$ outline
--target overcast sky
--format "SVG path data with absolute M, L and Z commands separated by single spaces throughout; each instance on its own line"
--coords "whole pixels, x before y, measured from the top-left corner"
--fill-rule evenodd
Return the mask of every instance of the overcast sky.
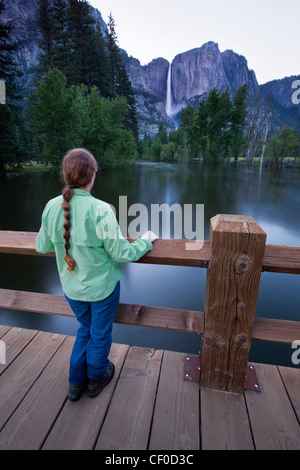
M 247 59 L 249 68 L 254 70 L 259 84 L 275 79 L 287 76 L 300 74 L 300 0 L 112 0 L 89 0 L 89 3 L 100 11 L 106 23 L 111 11 L 115 19 L 119 45 L 144 65 L 148 63 L 154 58 L 162 57 L 170 61 L 179 53 L 198 47 L 209 41 L 217 42 L 221 52 L 227 49 L 231 49 L 235 52 L 242 55 Z

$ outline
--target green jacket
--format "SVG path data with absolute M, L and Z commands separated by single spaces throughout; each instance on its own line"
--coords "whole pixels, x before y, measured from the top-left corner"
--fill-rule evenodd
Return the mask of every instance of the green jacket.
M 63 290 L 68 297 L 75 300 L 90 301 L 99 301 L 109 296 L 122 276 L 120 263 L 136 261 L 154 246 L 148 238 L 142 238 L 130 243 L 123 237 L 113 211 L 109 204 L 95 198 L 87 191 L 74 188 L 74 195 L 70 201 L 71 211 L 70 248 L 69 253 L 76 263 L 75 269 L 71 274 L 67 270 L 67 265 L 64 260 L 65 253 L 63 233 L 64 213 L 61 207 L 64 197 L 59 196 L 49 201 L 43 211 L 41 227 L 36 240 L 36 250 L 41 253 L 47 253 L 55 251 L 58 270 Z

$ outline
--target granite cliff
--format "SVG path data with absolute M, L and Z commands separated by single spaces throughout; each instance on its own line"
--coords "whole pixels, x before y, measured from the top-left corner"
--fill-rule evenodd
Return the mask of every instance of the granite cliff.
M 246 58 L 231 50 L 227 50 L 221 53 L 218 46 L 215 42 L 210 41 L 202 46 L 177 55 L 170 64 L 163 58 L 156 59 L 146 66 L 142 66 L 137 59 L 130 58 L 124 52 L 124 61 L 135 92 L 141 134 L 147 133 L 154 134 L 158 131 L 159 124 L 163 124 L 170 129 L 174 128 L 179 120 L 175 118 L 181 108 L 190 104 L 197 105 L 201 97 L 205 96 L 214 88 L 222 92 L 228 89 L 233 96 L 244 83 L 248 85 L 248 97 L 253 106 L 260 107 L 262 115 L 268 104 L 270 95 L 272 102 L 273 125 L 278 128 L 288 125 L 300 129 L 300 106 L 292 102 L 293 89 L 291 84 L 300 77 L 294 76 L 272 81 L 263 85 L 259 85 L 254 71 L 249 69 Z
M 199 47 L 177 55 L 171 63 L 162 58 L 153 60 L 149 65 L 141 66 L 138 60 L 124 56 L 125 64 L 136 94 L 137 106 L 141 122 L 141 130 L 143 125 L 145 131 L 157 131 L 158 124 L 162 122 L 170 128 L 174 127 L 174 119 L 178 111 L 183 107 L 198 100 L 212 89 L 217 88 L 221 93 L 227 89 L 234 95 L 239 87 L 246 83 L 248 87 L 249 95 L 254 98 L 260 95 L 260 88 L 257 82 L 254 72 L 248 69 L 247 62 L 245 58 L 229 50 L 221 53 L 217 44 L 211 41 Z M 169 99 L 172 103 L 167 103 L 168 87 L 170 87 Z M 169 71 L 171 75 L 168 82 Z
M 38 30 L 34 17 L 36 8 L 36 0 L 5 0 L 5 8 L 2 15 L 2 21 L 12 26 L 11 41 L 19 43 L 19 48 L 17 54 L 16 61 L 23 73 L 25 81 L 25 87 L 29 85 L 30 81 L 30 71 L 37 61 L 37 57 L 39 53 L 39 49 L 37 44 Z
M 286 77 L 285 78 L 268 82 L 260 87 L 262 94 L 266 100 L 270 96 L 272 97 L 272 101 L 274 113 L 274 121 L 278 127 L 282 127 L 286 125 L 293 127 L 295 127 L 300 131 L 300 79 L 300 75 L 296 76 Z

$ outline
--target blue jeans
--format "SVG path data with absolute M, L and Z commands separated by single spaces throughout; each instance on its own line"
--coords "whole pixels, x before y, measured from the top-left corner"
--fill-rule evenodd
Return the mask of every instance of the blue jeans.
M 113 292 L 108 297 L 103 300 L 94 302 L 87 302 L 69 299 L 65 296 L 80 325 L 73 348 L 70 360 L 69 382 L 73 385 L 80 385 L 88 379 L 97 380 L 104 376 L 106 370 L 109 363 L 108 358 L 112 341 L 112 329 L 115 316 L 119 304 L 120 292 L 120 282 L 118 282 Z

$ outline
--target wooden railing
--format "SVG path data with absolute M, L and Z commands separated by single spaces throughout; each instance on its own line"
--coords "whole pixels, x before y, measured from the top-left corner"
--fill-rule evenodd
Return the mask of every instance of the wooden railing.
M 300 247 L 265 245 L 266 234 L 250 216 L 218 215 L 211 219 L 209 240 L 203 242 L 203 248 L 196 250 L 186 250 L 186 240 L 157 240 L 154 244 L 154 248 L 139 261 L 141 263 L 198 267 L 207 269 L 205 304 L 204 312 L 178 309 L 124 304 L 120 304 L 115 320 L 118 323 L 179 331 L 199 333 L 203 335 L 201 355 L 201 382 L 203 386 L 239 393 L 243 391 L 250 348 L 252 339 L 290 344 L 296 339 L 300 339 L 300 322 L 262 318 L 255 318 L 255 314 L 261 271 L 300 274 Z M 64 296 L 0 289 L 0 308 L 69 316 L 74 316 Z M 28 255 L 41 255 L 35 251 L 35 241 L 37 233 L 30 232 L 0 231 L 0 253 L 8 253 Z M 56 256 L 52 253 L 44 256 Z

